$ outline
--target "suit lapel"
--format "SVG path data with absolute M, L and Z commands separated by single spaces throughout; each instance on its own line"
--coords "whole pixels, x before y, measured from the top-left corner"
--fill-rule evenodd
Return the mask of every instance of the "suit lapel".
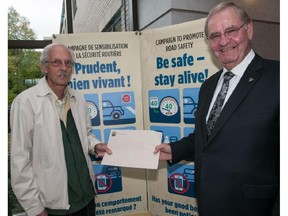
M 211 140 L 215 137 L 233 113 L 245 98 L 248 94 L 253 86 L 254 86 L 261 75 L 261 71 L 259 69 L 263 68 L 262 67 L 262 58 L 257 55 L 255 57 L 247 68 L 238 84 L 227 102 L 224 107 L 209 138 L 207 145 L 209 144 Z M 208 107 L 209 109 L 209 104 Z

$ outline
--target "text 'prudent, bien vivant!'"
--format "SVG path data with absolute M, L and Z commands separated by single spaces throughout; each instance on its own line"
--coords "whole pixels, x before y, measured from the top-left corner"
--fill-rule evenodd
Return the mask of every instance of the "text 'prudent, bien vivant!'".
M 113 61 L 109 63 L 101 63 L 98 61 L 96 61 L 95 64 L 87 64 L 75 63 L 75 69 L 74 67 L 75 72 L 73 77 L 69 83 L 69 86 L 74 89 L 81 90 L 97 89 L 104 88 L 116 88 L 131 87 L 131 80 L 130 75 L 123 76 L 123 75 L 119 77 L 120 73 L 121 73 L 121 69 L 117 67 L 117 62 Z M 83 76 L 81 80 L 76 76 L 80 75 L 93 75 L 94 75 L 92 80 L 90 76 L 89 77 L 89 79 L 87 76 L 87 79 L 83 79 Z M 102 78 L 106 74 L 113 74 L 113 79 L 110 75 L 110 78 Z M 98 74 L 100 76 L 94 76 Z M 114 77 L 115 74 L 118 77 Z

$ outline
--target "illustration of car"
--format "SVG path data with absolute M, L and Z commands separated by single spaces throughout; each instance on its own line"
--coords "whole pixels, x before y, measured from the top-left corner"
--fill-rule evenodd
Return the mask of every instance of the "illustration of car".
M 188 179 L 194 181 L 194 169 L 186 168 L 184 170 L 184 176 Z
M 103 116 L 106 117 L 112 117 L 112 119 L 116 120 L 120 119 L 120 117 L 124 115 L 124 111 L 122 107 L 120 106 L 114 106 L 112 102 L 109 100 L 103 100 L 102 102 Z
M 183 102 L 184 114 L 190 114 L 195 117 L 197 112 L 198 105 L 194 100 L 192 97 L 188 96 L 184 96 L 183 98 Z
M 112 179 L 113 177 L 116 178 L 121 176 L 121 172 L 119 168 L 120 167 L 114 167 L 110 166 L 106 168 L 106 174 L 108 174 Z

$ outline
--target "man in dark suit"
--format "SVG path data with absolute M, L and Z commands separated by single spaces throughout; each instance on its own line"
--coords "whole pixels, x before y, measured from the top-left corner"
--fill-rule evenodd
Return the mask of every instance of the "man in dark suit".
M 194 157 L 195 162 L 196 188 L 196 193 L 200 216 L 274 216 L 279 215 L 279 129 L 279 71 L 280 73 L 279 62 L 264 59 L 254 52 L 250 45 L 253 35 L 253 25 L 251 20 L 244 10 L 233 3 L 228 2 L 219 4 L 210 11 L 205 24 L 205 31 L 209 45 L 213 54 L 224 67 L 204 82 L 199 92 L 199 104 L 194 133 L 174 143 L 157 145 L 154 153 L 160 152 L 160 160 L 168 160 L 170 164 L 174 164 L 188 157 Z M 221 89 L 224 75 L 228 71 L 232 72 L 228 86 L 224 87 L 226 98 Z M 218 102 L 217 95 L 221 91 L 222 99 Z M 218 118 L 219 110 L 222 112 Z

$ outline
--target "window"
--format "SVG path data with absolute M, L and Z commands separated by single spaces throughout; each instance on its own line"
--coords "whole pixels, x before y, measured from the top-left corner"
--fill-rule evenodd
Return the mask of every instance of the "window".
M 122 31 L 121 18 L 121 10 L 119 9 L 108 23 L 104 29 L 103 28 L 103 32 L 118 32 Z

